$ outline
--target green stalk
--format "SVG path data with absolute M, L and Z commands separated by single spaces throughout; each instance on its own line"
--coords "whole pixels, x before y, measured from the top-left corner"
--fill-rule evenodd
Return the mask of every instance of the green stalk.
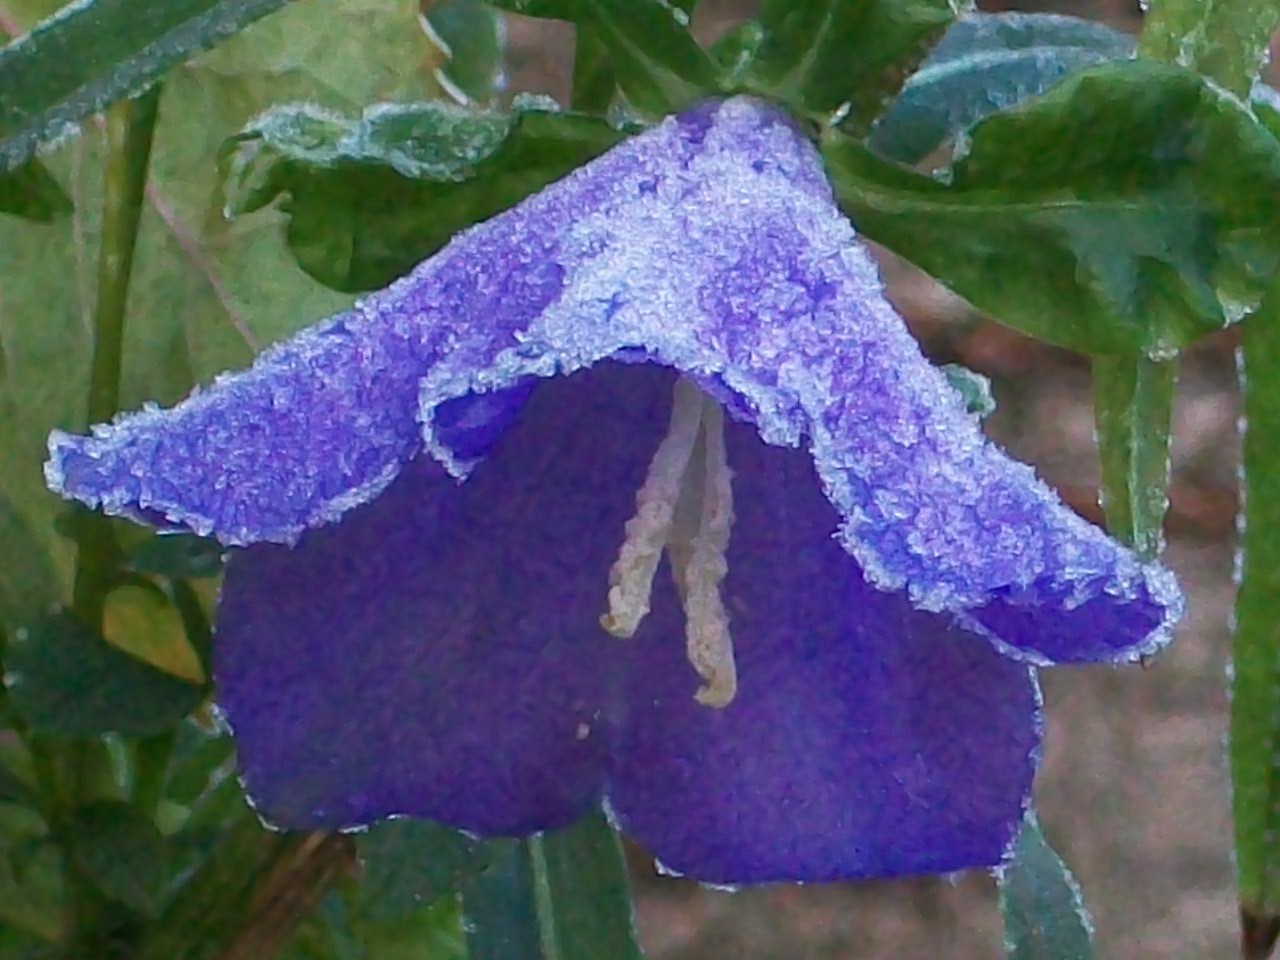
M 106 112 L 108 152 L 94 327 L 94 344 L 86 420 L 91 424 L 109 420 L 118 412 L 125 323 L 130 278 L 145 193 L 148 166 L 160 94 L 158 85 L 134 100 L 119 101 Z M 86 517 L 79 539 L 79 551 L 73 594 L 73 608 L 86 625 L 100 631 L 116 548 L 105 516 Z
M 126 307 L 160 93 L 157 86 L 133 100 L 120 101 L 106 111 L 107 153 L 92 364 L 86 414 L 89 424 L 109 420 L 118 412 Z M 107 517 L 97 514 L 84 515 L 77 534 L 78 551 L 71 607 L 84 624 L 101 634 L 107 594 L 111 588 L 117 548 Z M 56 821 L 51 827 L 59 834 L 94 782 L 98 771 L 108 769 L 103 742 L 88 740 L 74 742 L 60 757 L 61 783 Z M 101 951 L 102 926 L 110 911 L 91 882 L 72 865 L 68 871 L 72 937 L 71 956 L 90 956 Z

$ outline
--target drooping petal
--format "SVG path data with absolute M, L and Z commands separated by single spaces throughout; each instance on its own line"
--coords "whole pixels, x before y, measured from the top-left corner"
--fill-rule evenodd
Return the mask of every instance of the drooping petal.
M 876 591 L 834 537 L 841 519 L 821 493 L 809 458 L 799 451 L 765 446 L 748 426 L 728 428 L 735 512 L 724 593 L 738 664 L 738 696 L 725 709 L 712 711 L 693 701 L 700 680 L 683 657 L 680 609 L 664 568 L 653 613 L 629 644 L 628 688 L 609 716 L 614 734 L 608 797 L 617 820 L 671 869 L 711 882 L 734 883 L 795 879 L 814 880 L 941 872 L 1000 863 L 1019 823 L 1038 757 L 1040 702 L 1028 667 L 998 655 L 986 642 L 951 625 L 947 616 L 914 610 L 904 594 Z
M 413 449 L 407 419 L 416 416 L 432 457 L 463 477 L 502 424 L 457 436 L 451 426 L 485 410 L 485 393 L 506 416 L 533 379 L 566 374 L 609 358 L 647 356 L 692 375 L 772 444 L 809 446 L 822 487 L 844 520 L 841 539 L 876 587 L 905 591 L 921 609 L 952 612 L 1008 653 L 1034 661 L 1131 658 L 1168 640 L 1182 601 L 1168 573 L 1147 565 L 1065 508 L 1031 473 L 988 443 L 885 300 L 874 265 L 833 201 L 818 154 L 782 113 L 755 100 L 737 98 L 670 119 L 474 230 L 337 323 L 362 345 L 352 372 L 335 360 L 318 380 L 341 385 L 339 400 L 294 386 L 292 353 L 311 342 L 305 337 L 241 378 L 232 378 L 168 417 L 147 414 L 82 440 L 55 437 L 49 477 L 55 488 L 120 513 L 154 508 L 233 543 L 295 538 L 305 527 L 331 521 L 386 483 Z M 359 430 L 357 406 L 376 420 L 371 442 Z M 274 456 L 268 479 L 256 483 L 246 472 Z M 311 427 L 317 405 L 331 408 L 331 421 Z M 395 353 L 389 365 L 365 359 Z M 404 409 L 412 387 L 417 409 Z
M 651 454 L 666 424 L 674 375 L 659 370 L 609 364 L 566 380 L 542 382 L 462 487 L 424 456 L 410 464 L 376 501 L 354 509 L 341 524 L 308 533 L 295 548 L 259 544 L 235 555 L 223 589 L 214 662 L 220 705 L 235 732 L 247 788 L 265 818 L 291 828 L 326 828 L 361 823 L 394 813 L 424 816 L 485 833 L 521 833 L 567 824 L 599 796 L 604 759 L 597 717 L 619 647 L 598 625 L 607 593 L 607 575 Z

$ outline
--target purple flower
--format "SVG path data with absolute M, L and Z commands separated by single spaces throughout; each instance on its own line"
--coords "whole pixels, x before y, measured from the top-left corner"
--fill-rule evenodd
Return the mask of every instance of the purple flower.
M 284 343 L 170 411 L 145 410 L 82 437 L 54 434 L 47 474 L 51 488 L 111 513 L 214 536 L 233 547 L 218 616 L 216 671 L 221 706 L 236 732 L 247 788 L 265 816 L 291 828 L 331 828 L 409 813 L 489 835 L 563 826 L 603 799 L 616 822 L 673 869 L 712 882 L 848 878 L 945 871 L 1002 862 L 1023 813 L 1040 749 L 1041 717 L 1033 664 L 1131 659 L 1166 642 L 1183 604 L 1175 583 L 1066 509 L 1030 471 L 993 447 L 885 300 L 873 261 L 836 208 L 817 153 L 778 111 L 738 98 L 667 120 L 506 213 L 463 234 L 400 282 Z

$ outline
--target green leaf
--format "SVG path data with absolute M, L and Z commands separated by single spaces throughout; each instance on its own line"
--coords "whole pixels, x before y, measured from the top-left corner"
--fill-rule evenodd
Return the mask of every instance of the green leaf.
M 350 110 L 383 97 L 424 98 L 438 89 L 424 65 L 434 51 L 418 24 L 416 0 L 311 0 L 291 5 L 166 75 L 129 298 L 121 408 L 133 410 L 148 400 L 170 405 L 223 370 L 247 365 L 258 348 L 349 305 L 351 298 L 329 291 L 302 272 L 279 237 L 283 219 L 276 210 L 230 226 L 223 218 L 216 155 L 221 144 L 282 95 Z M 0 509 L 0 555 L 47 556 L 54 576 L 53 595 L 39 605 L 39 613 L 69 594 L 74 546 L 55 532 L 54 521 L 66 505 L 45 489 L 42 468 L 50 429 L 81 431 L 86 427 L 84 402 L 92 340 L 89 330 L 94 306 L 94 274 L 101 231 L 103 136 L 92 123 L 81 136 L 41 159 L 76 201 L 76 213 L 46 226 L 0 216 L 0 451 L 0 497 L 10 512 L 22 520 L 25 537 L 14 539 Z M 18 574 L 11 565 L 0 572 L 0 581 Z
M 1040 339 L 1092 355 L 1145 353 L 1164 357 L 1197 337 L 1236 321 L 1255 308 L 1272 272 L 1280 265 L 1280 144 L 1241 106 L 1189 71 L 1139 60 L 1096 67 L 1071 76 L 1042 97 L 986 119 L 973 128 L 969 150 L 939 179 L 880 159 L 860 143 L 829 129 L 821 146 L 839 201 L 863 233 L 894 250 L 997 319 Z
M 572 83 L 571 106 L 574 111 L 604 115 L 612 104 L 616 90 L 616 84 L 607 49 L 594 24 L 579 24 L 576 31 L 575 54 Z
M 1161 0 L 1146 18 L 1138 50 L 1142 56 L 1168 63 L 1176 63 L 1199 71 L 1239 97 L 1249 93 L 1265 61 L 1268 43 L 1280 24 L 1280 0 Z
M 71 211 L 73 204 L 57 181 L 39 161 L 31 159 L 6 173 L 0 174 L 0 213 L 9 213 L 37 222 L 46 223 Z
M 470 960 L 616 960 L 639 960 L 626 867 L 619 839 L 603 815 L 597 811 L 567 830 L 542 834 L 520 842 L 518 849 L 480 876 L 463 895 Z
M 1067 867 L 1043 836 L 1032 812 L 1023 825 L 1012 862 L 998 871 L 1001 910 L 1004 917 L 1007 960 L 1093 960 L 1092 923 L 1083 902 L 1080 889 Z
M 1129 545 L 1144 559 L 1155 560 L 1163 546 L 1163 521 L 1168 506 L 1169 452 L 1172 409 L 1179 366 L 1177 359 L 1154 359 L 1142 354 L 1094 358 L 1093 366 L 1095 414 L 1102 471 L 1101 497 L 1109 532 Z
M 719 91 L 719 82 L 714 63 L 689 32 L 687 15 L 662 0 L 585 0 L 591 15 L 591 25 L 608 52 L 610 65 L 619 89 L 633 108 L 653 118 L 678 112 L 703 97 Z
M 63 736 L 90 737 L 109 732 L 141 736 L 159 734 L 185 717 L 203 698 L 202 688 L 175 678 L 120 651 L 86 628 L 67 611 L 49 616 L 15 633 L 6 658 L 9 692 L 14 709 L 36 730 Z
M 282 194 L 288 194 L 288 242 L 301 267 L 335 289 L 354 291 L 382 287 L 443 246 L 459 230 L 510 207 L 615 144 L 623 135 L 602 119 L 530 109 L 510 116 L 465 113 L 437 103 L 372 108 L 358 120 L 348 121 L 305 105 L 283 106 L 264 116 L 236 139 L 226 157 L 228 206 L 237 215 L 260 209 Z
M 777 98 L 799 111 L 815 117 L 828 115 L 849 103 L 848 128 L 862 134 L 955 17 L 957 5 L 953 0 L 763 0 L 760 19 L 765 35 L 748 73 L 748 88 Z
M 1230 751 L 1237 873 L 1243 918 L 1253 927 L 1255 935 L 1269 927 L 1273 929 L 1265 948 L 1255 956 L 1268 956 L 1280 915 L 1280 670 L 1280 635 L 1277 599 L 1280 595 L 1280 447 L 1274 441 L 1280 430 L 1280 285 L 1272 290 L 1258 313 L 1243 324 L 1241 382 L 1244 418 L 1242 499 L 1243 524 L 1232 658 Z
M 93 0 L 67 7 L 0 52 L 0 172 L 14 168 L 31 157 L 38 144 L 67 136 L 94 114 L 116 100 L 139 93 L 176 64 L 209 47 L 285 4 L 286 0 L 136 0 Z
M 732 28 L 713 44 L 709 52 L 720 71 L 723 85 L 730 90 L 746 87 L 748 74 L 765 40 L 766 34 L 763 26 L 758 20 L 748 20 Z
M 145 916 L 155 916 L 166 891 L 168 880 L 168 859 L 165 841 L 151 821 L 136 809 L 118 801 L 99 801 L 77 810 L 66 837 L 73 859 L 79 868 L 103 894 Z
M 428 821 L 397 819 L 376 824 L 356 838 L 357 849 L 363 868 L 359 893 L 360 913 L 371 920 L 387 920 L 402 916 L 458 891 L 464 884 L 478 876 L 495 861 L 510 855 L 516 843 L 497 840 L 481 842 L 450 828 Z
M 951 137 L 989 115 L 1047 91 L 1064 77 L 1086 67 L 1133 56 L 1134 40 L 1102 24 L 1071 17 L 1046 14 L 973 14 L 952 25 L 922 68 L 908 80 L 897 100 L 873 127 L 869 143 L 884 156 L 912 165 Z
M 492 105 L 502 87 L 504 76 L 505 35 L 499 13 L 481 0 L 437 0 L 427 5 L 422 17 L 429 38 L 440 53 L 441 61 L 434 69 L 435 78 L 456 102 L 483 105 Z
M 660 117 L 680 111 L 702 97 L 722 90 L 715 64 L 689 32 L 689 12 L 665 0 L 496 0 L 495 7 L 526 15 L 570 20 L 591 34 L 588 44 L 598 42 L 607 51 L 609 68 L 619 88 L 632 108 L 649 117 Z

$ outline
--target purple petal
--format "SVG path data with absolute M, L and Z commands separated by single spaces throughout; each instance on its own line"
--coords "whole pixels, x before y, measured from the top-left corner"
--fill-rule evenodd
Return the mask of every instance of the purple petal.
M 651 454 L 667 424 L 672 373 L 610 364 L 571 379 L 542 383 L 462 488 L 425 456 L 412 463 L 377 500 L 354 510 L 341 524 L 311 532 L 294 549 L 262 544 L 235 555 L 223 589 L 215 663 L 221 708 L 235 731 L 248 790 L 266 818 L 293 828 L 336 827 L 403 812 L 486 833 L 523 833 L 567 824 L 598 798 L 603 773 L 605 744 L 595 726 L 619 646 L 598 625 L 607 597 L 607 577 Z
M 616 732 L 609 787 L 611 806 L 620 824 L 670 868 L 706 881 L 727 883 L 848 878 L 941 872 L 1000 863 L 1022 817 L 1038 756 L 1040 703 L 1029 668 L 1000 656 L 980 639 L 949 624 L 947 616 L 915 611 L 904 595 L 876 591 L 834 538 L 840 519 L 821 492 L 806 454 L 764 445 L 748 426 L 732 425 L 727 438 L 734 475 L 734 518 L 724 592 L 738 663 L 738 697 L 724 710 L 710 710 L 693 702 L 698 679 L 683 657 L 683 618 L 664 568 L 654 611 L 631 642 L 628 699 L 613 715 Z

